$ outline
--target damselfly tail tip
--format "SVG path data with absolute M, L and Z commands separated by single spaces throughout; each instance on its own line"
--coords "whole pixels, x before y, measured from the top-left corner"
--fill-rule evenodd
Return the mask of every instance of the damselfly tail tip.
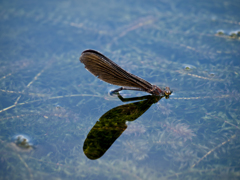
M 111 89 L 108 93 L 108 95 L 112 97 L 120 95 L 119 94 L 119 92 L 115 90 L 117 89 Z

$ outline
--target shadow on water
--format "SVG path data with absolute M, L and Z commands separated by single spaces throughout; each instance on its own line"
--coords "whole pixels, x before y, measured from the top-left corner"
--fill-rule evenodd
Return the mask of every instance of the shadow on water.
M 125 102 L 130 101 L 143 100 L 138 102 L 122 105 L 114 108 L 105 113 L 96 123 L 89 133 L 85 141 L 83 146 L 83 150 L 86 156 L 90 159 L 94 160 L 99 158 L 105 154 L 105 153 L 118 138 L 127 128 L 126 121 L 133 121 L 140 117 L 143 114 L 150 108 L 152 104 L 156 103 L 164 96 L 153 96 L 151 95 L 133 98 L 123 98 L 119 93 L 118 97 L 121 101 Z

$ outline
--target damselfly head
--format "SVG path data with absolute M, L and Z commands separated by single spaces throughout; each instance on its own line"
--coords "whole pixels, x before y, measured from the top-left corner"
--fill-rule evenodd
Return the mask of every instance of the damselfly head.
M 165 96 L 167 96 L 171 95 L 172 92 L 169 87 L 166 87 L 164 91 Z

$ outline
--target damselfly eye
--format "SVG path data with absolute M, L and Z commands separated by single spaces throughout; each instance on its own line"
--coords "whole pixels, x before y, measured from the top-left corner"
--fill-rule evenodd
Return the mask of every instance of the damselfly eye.
M 169 87 L 166 87 L 165 90 L 165 95 L 168 96 L 172 93 L 172 92 Z

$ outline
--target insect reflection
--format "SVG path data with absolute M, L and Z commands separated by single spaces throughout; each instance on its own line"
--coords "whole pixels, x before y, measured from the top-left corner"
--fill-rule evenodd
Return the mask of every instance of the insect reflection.
M 164 96 L 155 96 L 151 95 L 139 97 L 131 98 L 123 98 L 119 93 L 118 95 L 119 99 L 125 102 L 129 101 L 142 100 L 137 102 L 126 104 L 116 107 L 110 110 L 103 115 L 101 117 L 96 123 L 93 127 L 88 134 L 83 146 L 83 150 L 86 156 L 90 159 L 94 160 L 99 158 L 105 154 L 105 153 L 111 146 L 116 140 L 127 128 L 126 122 L 135 120 L 143 114 L 150 108 L 152 104 L 156 103 Z

